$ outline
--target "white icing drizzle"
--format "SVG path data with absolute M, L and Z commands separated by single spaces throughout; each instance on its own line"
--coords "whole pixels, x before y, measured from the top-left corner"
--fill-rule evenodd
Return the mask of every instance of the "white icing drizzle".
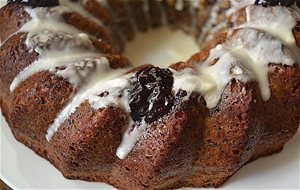
M 245 29 L 237 32 L 232 40 L 211 50 L 209 58 L 202 64 L 197 63 L 197 74 L 189 75 L 183 74 L 180 72 L 174 74 L 174 89 L 176 92 L 180 89 L 186 90 L 189 94 L 194 91 L 199 92 L 204 98 L 208 108 L 214 108 L 217 104 L 226 85 L 234 78 L 241 81 L 246 82 L 255 78 L 259 84 L 263 100 L 266 101 L 270 98 L 270 92 L 268 76 L 268 63 L 274 63 L 288 65 L 293 65 L 294 61 L 293 59 L 282 45 L 281 41 L 263 32 L 253 29 Z M 210 64 L 216 60 L 218 61 L 213 65 Z M 189 70 L 181 72 L 190 72 Z
M 150 16 L 148 15 L 149 9 L 149 7 L 148 0 L 142 0 L 143 6 L 143 11 L 144 11 L 146 16 Z M 149 18 L 148 17 L 148 19 L 149 19 Z
M 281 41 L 273 37 L 266 33 L 251 29 L 240 30 L 236 35 L 238 40 L 234 40 L 228 43 L 233 47 L 239 46 L 243 48 L 235 55 L 238 57 L 247 57 L 242 55 L 243 53 L 249 57 L 243 60 L 242 64 L 247 64 L 246 66 L 251 69 L 255 77 L 259 84 L 263 100 L 265 101 L 269 100 L 271 94 L 269 86 L 268 71 L 269 71 L 268 64 L 271 63 L 287 65 L 293 65 L 295 62 L 287 49 L 282 45 Z
M 126 77 L 116 78 L 123 74 L 128 69 L 112 69 L 107 58 L 97 52 L 87 35 L 83 33 L 71 26 L 65 23 L 62 18 L 62 14 L 71 10 L 63 6 L 59 6 L 54 8 L 38 8 L 34 9 L 28 8 L 24 9 L 31 15 L 31 20 L 26 23 L 18 32 L 28 32 L 26 42 L 27 48 L 40 54 L 39 58 L 17 75 L 9 87 L 12 92 L 20 83 L 36 73 L 43 71 L 48 71 L 64 78 L 78 88 L 77 92 L 71 101 L 62 111 L 51 126 L 49 128 L 46 136 L 47 140 L 51 140 L 52 136 L 59 127 L 85 100 L 89 100 L 90 105 L 95 109 L 103 108 L 109 106 L 118 106 L 123 108 L 130 113 L 128 98 L 123 92 L 121 99 L 119 95 L 124 89 L 128 82 Z M 72 9 L 83 12 L 71 4 L 65 3 Z M 109 92 L 107 96 L 103 97 L 97 96 L 102 92 Z
M 43 71 L 48 71 L 56 74 L 63 77 L 76 86 L 80 85 L 81 78 L 87 76 L 91 71 L 94 67 L 93 61 L 97 62 L 97 59 L 91 59 L 92 56 L 98 56 L 94 53 L 83 53 L 73 51 L 74 55 L 69 54 L 65 55 L 66 52 L 62 52 L 60 53 L 56 52 L 47 54 L 46 58 L 41 58 L 31 64 L 18 74 L 14 79 L 10 86 L 10 91 L 14 91 L 19 84 L 27 79 L 36 73 Z M 81 53 L 77 56 L 76 53 Z M 52 58 L 49 56 L 53 56 Z
M 23 81 L 34 74 L 41 71 L 47 70 L 51 72 L 56 73 L 60 76 L 63 76 L 76 86 L 79 84 L 80 78 L 88 74 L 87 71 L 91 69 L 89 65 L 89 57 L 95 57 L 100 55 L 95 53 L 95 49 L 92 44 L 87 35 L 83 33 L 79 33 L 79 31 L 73 27 L 63 22 L 61 17 L 64 12 L 68 11 L 68 9 L 64 7 L 56 7 L 54 8 L 38 8 L 34 9 L 28 8 L 24 9 L 31 15 L 31 20 L 24 24 L 18 32 L 28 32 L 26 42 L 28 49 L 33 50 L 39 54 L 39 58 L 37 60 L 27 67 L 16 76 L 10 86 L 10 90 L 12 91 Z
M 295 38 L 292 32 L 292 30 L 295 26 L 296 25 L 296 21 L 292 13 L 291 8 L 284 7 L 280 6 L 272 7 L 267 7 L 267 8 L 260 6 L 250 6 L 246 7 L 247 22 L 239 27 L 240 28 L 248 27 L 262 30 L 278 38 L 283 41 L 286 45 L 291 46 L 295 44 Z
M 96 50 L 95 49 L 93 45 L 88 36 L 84 33 L 72 34 L 59 31 L 53 31 L 43 30 L 45 31 L 35 32 L 31 32 L 27 35 L 26 44 L 29 49 L 33 49 L 36 52 L 40 54 L 40 56 L 44 56 L 43 54 L 49 53 L 49 51 L 63 51 L 67 52 L 71 50 L 76 50 L 92 52 Z
M 214 39 L 216 33 L 223 29 L 227 27 L 227 22 L 223 21 L 225 22 L 221 22 L 214 27 L 210 29 L 208 34 L 204 42 L 208 42 Z
M 221 0 L 217 0 L 217 1 L 214 5 L 211 10 L 211 13 L 210 17 L 203 27 L 198 39 L 198 41 L 201 45 L 205 40 L 205 38 L 208 33 L 210 30 L 217 22 L 218 13 L 220 9 Z
M 106 0 L 96 0 L 97 2 L 103 6 L 107 7 L 108 6 Z M 84 0 L 87 1 L 89 0 Z
M 63 31 L 67 33 L 74 34 L 81 33 L 81 31 L 72 26 L 65 23 L 62 17 L 63 13 L 70 12 L 70 11 L 71 10 L 66 7 L 62 6 L 56 6 L 58 7 L 48 8 L 34 8 L 34 9 L 27 7 L 25 7 L 25 11 L 30 15 L 31 19 L 22 26 L 19 30 L 12 34 L 3 42 L 0 44 L 2 45 L 11 37 L 18 33 L 23 32 L 28 32 L 30 36 L 31 35 L 37 34 L 41 31 L 45 30 L 52 31 Z
M 127 156 L 131 151 L 136 143 L 144 132 L 148 126 L 148 123 L 147 125 L 143 119 L 142 122 L 140 125 L 136 126 L 135 125 L 133 121 L 132 120 L 129 122 L 129 126 L 123 135 L 122 141 L 117 150 L 116 155 L 121 159 L 125 159 Z
M 7 0 L 0 0 L 0 8 L 4 7 L 7 3 Z
M 295 3 L 291 8 L 295 11 L 293 12 L 295 17 L 296 17 L 297 21 L 298 20 L 300 19 L 300 9 Z
M 176 10 L 178 11 L 182 11 L 184 8 L 184 0 L 176 0 L 175 7 Z
M 189 0 L 190 4 L 193 9 L 199 9 L 199 2 L 200 4 L 199 0 Z
M 236 12 L 237 11 L 255 3 L 255 0 L 230 0 L 231 4 L 231 8 L 226 11 L 226 15 L 229 16 Z
M 81 31 L 70 25 L 64 22 L 63 18 L 62 17 L 63 14 L 72 11 L 68 8 L 63 6 L 56 6 L 58 7 L 48 8 L 34 8 L 34 9 L 27 7 L 25 8 L 26 12 L 30 15 L 32 19 L 23 25 L 19 31 L 17 32 L 27 32 L 32 33 L 36 32 L 36 33 L 44 30 L 55 31 L 61 31 L 72 34 L 81 33 Z
M 216 48 L 211 50 L 209 58 L 205 62 L 201 64 L 197 65 L 196 72 L 190 69 L 186 69 L 182 71 L 176 72 L 173 71 L 174 75 L 174 81 L 173 88 L 176 93 L 180 89 L 186 90 L 188 92 L 188 96 L 185 97 L 185 100 L 188 100 L 191 93 L 194 92 L 198 92 L 202 95 L 206 102 L 206 106 L 211 109 L 216 106 L 220 98 L 225 87 L 233 78 L 237 78 L 241 80 L 245 80 L 249 77 L 243 73 L 245 72 L 235 72 L 238 71 L 244 70 L 240 66 L 240 60 L 235 57 L 234 54 L 237 54 L 241 47 L 233 48 L 226 47 L 222 45 L 218 45 Z M 214 65 L 210 65 L 215 59 L 219 59 Z M 231 72 L 232 69 L 234 72 Z
M 281 19 L 277 20 L 273 14 L 273 20 L 259 20 L 266 26 L 272 24 L 277 23 L 277 28 L 272 25 L 269 30 L 264 30 L 277 37 L 279 37 L 279 40 L 266 33 L 253 29 L 240 30 L 236 35 L 234 39 L 226 44 L 220 45 L 211 50 L 209 58 L 203 63 L 197 66 L 196 71 L 191 69 L 186 69 L 178 72 L 173 70 L 174 81 L 173 88 L 176 93 L 180 88 L 185 90 L 189 93 L 183 100 L 188 100 L 190 94 L 196 91 L 201 93 L 206 102 L 208 108 L 214 108 L 217 104 L 225 87 L 232 79 L 236 79 L 245 82 L 257 79 L 259 84 L 263 100 L 267 101 L 270 97 L 270 92 L 268 76 L 268 64 L 273 63 L 289 65 L 295 64 L 289 52 L 282 44 L 280 40 L 289 39 L 295 40 L 291 33 L 292 29 L 295 25 L 295 18 L 289 17 L 285 24 Z M 130 151 L 140 136 L 144 128 L 140 127 L 141 131 L 137 130 L 136 134 L 129 135 L 125 133 L 121 144 L 118 150 L 117 155 L 121 158 L 126 157 L 128 151 Z M 207 31 L 211 28 L 216 21 L 217 13 L 220 5 L 216 4 L 213 8 L 213 14 L 208 22 L 206 26 Z M 254 2 L 246 1 L 240 1 L 241 4 L 236 5 L 235 10 L 240 9 L 252 4 Z M 278 36 L 273 33 L 279 28 L 284 28 L 284 31 L 281 30 Z M 288 31 L 289 37 L 283 37 L 285 31 Z M 210 65 L 217 57 L 218 59 L 214 65 Z M 254 29 L 257 23 L 251 23 Z M 121 150 L 127 150 L 125 155 Z M 287 9 L 282 7 L 278 7 L 278 9 Z M 253 21 L 249 19 L 247 24 Z M 286 40 L 286 44 L 288 45 L 289 40 Z M 261 19 L 264 18 L 260 16 L 257 18 Z M 260 10 L 261 14 L 265 10 Z M 281 18 L 286 17 L 281 15 Z
M 127 88 L 131 83 L 134 73 L 124 74 L 128 69 L 112 69 L 107 58 L 101 54 L 97 53 L 87 35 L 82 33 L 76 28 L 65 23 L 62 18 L 62 13 L 74 11 L 102 26 L 102 22 L 92 16 L 82 7 L 76 3 L 60 0 L 61 6 L 50 8 L 26 8 L 32 19 L 25 24 L 18 32 L 28 32 L 26 43 L 27 47 L 38 53 L 40 57 L 16 76 L 10 87 L 11 92 L 22 82 L 34 74 L 46 70 L 63 77 L 75 86 L 77 91 L 73 98 L 62 111 L 49 128 L 46 135 L 47 140 L 50 141 L 57 130 L 78 108 L 86 100 L 96 110 L 111 106 L 123 108 L 128 114 L 128 126 L 115 155 L 124 160 L 148 126 L 144 120 L 138 124 L 134 123 L 130 115 L 129 96 Z M 196 69 L 185 69 L 181 71 L 172 70 L 174 78 L 173 88 L 176 93 L 180 89 L 188 91 L 188 96 L 184 97 L 183 101 L 187 101 L 192 92 L 199 92 L 204 98 L 208 108 L 214 108 L 218 103 L 226 85 L 233 79 L 245 82 L 256 80 L 259 84 L 263 100 L 267 101 L 270 97 L 270 92 L 268 76 L 268 65 L 271 63 L 289 65 L 293 65 L 295 61 L 286 47 L 290 48 L 298 59 L 300 55 L 292 30 L 296 23 L 295 18 L 299 18 L 299 9 L 295 6 L 291 8 L 283 7 L 272 7 L 264 8 L 260 6 L 252 6 L 253 0 L 243 0 L 237 1 L 231 0 L 232 6 L 226 13 L 230 15 L 239 9 L 246 8 L 247 22 L 240 26 L 235 27 L 241 29 L 225 43 L 219 45 L 210 51 L 210 55 L 204 63 L 195 65 Z M 218 0 L 212 8 L 211 16 L 205 25 L 199 39 L 202 43 L 207 34 L 216 23 L 221 1 Z M 175 10 L 181 11 L 184 7 L 184 0 L 176 0 Z M 199 0 L 189 0 L 196 10 L 199 5 Z M 103 0 L 96 0 L 102 5 L 107 3 Z M 216 31 L 226 23 L 221 23 L 219 27 L 215 27 Z M 163 18 L 166 18 L 166 13 L 162 10 Z M 85 4 L 87 0 L 82 0 Z
M 293 32 L 292 32 L 297 23 L 296 21 L 297 15 L 293 8 L 289 7 L 278 6 L 274 7 L 267 7 L 267 8 L 260 6 L 248 6 L 246 8 L 247 22 L 237 28 L 253 28 L 261 30 L 266 32 L 281 40 L 283 44 L 289 47 L 298 63 L 300 64 L 300 50 L 296 43 L 296 41 Z
M 99 73 L 93 75 L 82 89 L 78 92 L 76 94 L 72 100 L 62 111 L 49 128 L 47 132 L 46 138 L 49 142 L 55 133 L 63 122 L 73 113 L 77 110 L 77 109 L 84 101 L 88 101 L 92 108 L 96 110 L 110 106 L 119 107 L 124 109 L 128 113 L 130 113 L 130 109 L 128 101 L 129 99 L 127 94 L 125 88 L 130 82 L 131 74 L 122 76 L 128 69 L 111 69 L 108 61 L 106 58 L 102 58 L 102 60 L 100 64 Z

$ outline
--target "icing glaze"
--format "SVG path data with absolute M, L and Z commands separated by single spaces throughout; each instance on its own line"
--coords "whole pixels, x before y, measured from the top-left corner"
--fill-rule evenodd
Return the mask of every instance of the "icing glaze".
M 102 22 L 89 14 L 81 4 L 67 1 L 60 1 L 61 6 L 50 8 L 25 8 L 32 18 L 17 32 L 28 32 L 26 46 L 39 54 L 38 59 L 18 74 L 10 85 L 11 92 L 23 81 L 38 72 L 46 70 L 64 78 L 77 88 L 74 96 L 48 129 L 46 137 L 49 142 L 55 133 L 64 122 L 86 101 L 96 110 L 111 106 L 123 109 L 127 114 L 128 126 L 121 143 L 117 150 L 116 154 L 121 160 L 126 157 L 148 126 L 144 120 L 140 123 L 134 123 L 130 114 L 128 87 L 132 82 L 132 78 L 135 73 L 125 74 L 129 68 L 123 69 L 112 69 L 107 58 L 102 53 L 97 53 L 88 36 L 72 26 L 65 23 L 62 18 L 63 13 L 74 11 L 102 26 Z M 269 7 L 253 6 L 254 1 L 246 0 L 235 1 L 231 0 L 231 8 L 227 10 L 225 14 L 230 15 L 238 10 L 245 8 L 246 14 L 246 22 L 234 28 L 235 32 L 229 31 L 228 40 L 212 49 L 207 60 L 202 63 L 195 63 L 195 69 L 190 68 L 179 71 L 172 70 L 174 80 L 173 89 L 176 94 L 180 90 L 185 90 L 188 95 L 184 97 L 182 101 L 187 101 L 192 92 L 198 92 L 205 100 L 208 108 L 216 107 L 226 86 L 234 79 L 244 82 L 257 81 L 259 85 L 263 100 L 266 101 L 271 97 L 268 77 L 269 63 L 289 65 L 295 64 L 295 60 L 300 60 L 300 54 L 292 31 L 300 17 L 299 9 L 295 6 L 291 7 Z M 170 57 L 175 60 L 165 60 L 161 63 L 157 60 L 150 60 L 143 54 L 139 60 L 134 60 L 135 66 L 148 62 L 154 63 L 162 67 L 167 67 L 166 63 L 188 59 L 192 53 L 199 50 L 196 46 L 183 47 L 179 40 L 188 41 L 183 35 L 176 34 L 172 46 L 180 48 L 170 53 Z M 212 8 L 210 18 L 206 23 L 199 38 L 200 43 L 210 39 L 214 35 L 207 35 L 209 31 L 213 34 L 226 26 L 227 22 L 216 23 L 221 6 L 221 1 L 217 1 Z M 171 36 L 165 27 L 158 30 L 160 34 L 145 38 L 157 46 L 157 42 Z M 189 10 L 195 15 L 199 5 L 199 1 L 189 0 L 193 8 Z M 174 8 L 178 11 L 184 10 L 184 0 L 177 0 Z M 136 51 L 142 45 L 128 45 L 125 55 L 132 57 L 128 51 L 132 49 Z M 107 6 L 105 0 L 96 0 L 102 5 Z M 147 2 L 145 0 L 143 10 L 148 11 Z M 162 18 L 166 18 L 164 10 Z M 162 57 L 166 57 L 166 52 L 164 52 Z M 186 53 L 186 57 L 179 57 Z M 143 48 L 149 48 L 150 44 Z M 87 3 L 85 0 L 80 3 Z
M 26 40 L 26 46 L 33 51 L 39 53 L 38 59 L 18 74 L 14 79 L 10 86 L 12 92 L 22 82 L 36 73 L 43 71 L 48 71 L 64 78 L 74 85 L 79 90 L 70 103 L 62 111 L 51 126 L 50 126 L 46 136 L 47 140 L 51 140 L 54 133 L 70 114 L 74 113 L 79 105 L 86 100 L 90 100 L 89 103 L 96 109 L 112 105 L 116 106 L 121 105 L 128 111 L 125 101 L 119 101 L 117 94 L 118 90 L 123 89 L 126 80 L 119 78 L 112 80 L 128 70 L 122 69 L 111 69 L 108 59 L 96 51 L 87 34 L 83 33 L 71 26 L 63 22 L 62 18 L 62 14 L 71 10 L 63 5 L 55 8 L 26 8 L 26 11 L 31 15 L 31 20 L 24 24 L 18 32 L 28 32 Z M 99 98 L 97 90 L 101 89 L 109 92 L 108 96 Z M 85 85 L 78 87 L 83 81 Z M 75 4 L 70 7 L 74 9 Z M 125 95 L 122 100 L 127 99 Z M 65 4 L 69 6 L 70 4 Z
M 43 54 L 47 52 L 48 51 L 68 51 L 72 49 L 74 50 L 74 49 L 83 51 L 87 51 L 91 52 L 96 50 L 95 49 L 93 45 L 88 36 L 84 33 L 72 34 L 59 31 L 53 31 L 43 30 L 45 31 L 37 32 L 32 32 L 28 33 L 27 37 L 26 42 L 27 47 L 34 50 L 36 52 L 40 54 L 40 56 L 44 56 Z
M 142 121 L 142 123 L 137 126 L 136 127 L 134 123 L 131 119 L 131 122 L 129 122 L 129 126 L 123 135 L 122 141 L 118 148 L 117 147 L 116 155 L 121 159 L 125 159 L 127 156 L 131 151 L 136 143 L 148 126 L 145 122 L 146 121 Z
M 149 9 L 149 5 L 147 0 L 142 0 L 143 7 L 143 11 L 146 13 L 148 13 Z M 145 15 L 148 16 L 148 14 Z M 149 19 L 149 18 L 148 17 L 148 19 Z
M 245 27 L 258 29 L 266 32 L 281 40 L 286 46 L 290 48 L 294 55 L 296 60 L 300 63 L 300 52 L 299 48 L 296 43 L 294 35 L 292 31 L 294 27 L 295 27 L 297 23 L 295 18 L 300 18 L 294 10 L 294 8 L 277 6 L 278 7 L 268 7 L 266 8 L 258 6 L 248 6 L 246 8 L 247 22 L 237 27 L 241 28 L 245 28 Z
M 263 100 L 266 101 L 270 98 L 270 92 L 268 76 L 268 63 L 274 63 L 288 65 L 293 65 L 295 62 L 287 49 L 282 45 L 281 41 L 273 37 L 266 33 L 253 29 L 244 29 L 239 31 L 238 31 L 232 39 L 226 43 L 218 46 L 210 51 L 210 55 L 204 63 L 197 63 L 196 67 L 197 75 L 186 77 L 180 73 L 175 75 L 174 86 L 175 91 L 182 89 L 186 90 L 190 93 L 194 91 L 199 92 L 204 98 L 208 108 L 214 108 L 217 104 L 226 85 L 234 78 L 244 82 L 250 81 L 256 79 L 259 84 Z M 211 65 L 216 59 L 218 60 L 215 64 Z M 240 71 L 246 71 L 245 73 Z
M 176 0 L 175 7 L 176 10 L 178 11 L 182 11 L 184 8 L 184 0 Z
M 25 7 L 25 11 L 30 15 L 31 19 L 24 24 L 19 30 L 9 36 L 4 42 L 0 43 L 1 45 L 5 43 L 9 38 L 20 32 L 25 32 L 29 33 L 29 39 L 31 34 L 36 34 L 43 30 L 56 31 L 64 31 L 64 32 L 72 34 L 81 33 L 81 31 L 72 26 L 65 23 L 62 17 L 63 13 L 66 13 L 72 11 L 66 7 L 62 6 L 57 6 L 59 7 L 47 8 L 34 8 Z
M 17 33 L 20 32 L 28 32 L 26 40 L 26 44 L 29 49 L 33 50 L 39 54 L 38 59 L 22 71 L 15 77 L 10 86 L 10 90 L 12 91 L 23 81 L 34 74 L 41 71 L 48 70 L 66 78 L 70 82 L 76 86 L 79 84 L 79 78 L 88 74 L 87 71 L 91 69 L 89 65 L 89 57 L 100 56 L 96 54 L 95 49 L 92 44 L 87 35 L 78 31 L 77 29 L 63 22 L 61 17 L 64 12 L 69 11 L 66 7 L 56 7 L 54 8 L 35 8 L 37 9 L 26 8 L 26 11 L 31 15 L 31 20 L 24 24 Z M 75 71 L 80 69 L 80 72 Z M 83 63 L 83 66 L 79 65 Z M 63 69 L 57 69 L 59 68 L 65 68 Z
M 226 11 L 226 15 L 229 16 L 236 12 L 237 11 L 246 7 L 250 5 L 253 5 L 255 1 L 256 0 L 230 0 L 231 6 L 231 8 Z
M 57 6 L 59 7 L 47 8 L 34 8 L 34 9 L 27 7 L 25 8 L 26 12 L 30 15 L 31 19 L 22 26 L 18 32 L 31 32 L 29 33 L 37 32 L 45 30 L 58 31 L 64 31 L 64 32 L 73 34 L 76 33 L 81 33 L 81 31 L 70 25 L 65 23 L 62 17 L 63 14 L 72 11 L 68 8 L 63 6 Z
M 7 1 L 5 0 L 0 0 L 0 8 L 4 7 L 7 3 Z
M 129 80 L 131 75 L 121 76 L 128 70 L 122 69 L 111 69 L 108 61 L 106 58 L 102 58 L 101 67 L 99 70 L 100 73 L 92 75 L 86 85 L 79 90 L 68 105 L 65 107 L 49 128 L 47 132 L 46 138 L 49 142 L 55 133 L 63 122 L 73 113 L 77 110 L 77 109 L 84 101 L 88 101 L 92 108 L 96 109 L 104 108 L 109 106 L 113 106 L 123 108 L 126 112 L 130 113 L 130 108 L 129 106 L 127 93 L 124 91 L 125 87 L 131 82 Z M 101 93 L 107 93 L 107 95 L 102 96 Z
M 27 67 L 15 77 L 13 81 L 10 86 L 10 91 L 14 91 L 19 84 L 34 74 L 43 71 L 48 71 L 63 77 L 75 86 L 78 86 L 82 81 L 82 77 L 87 77 L 93 70 L 96 65 L 100 60 L 95 57 L 99 54 L 91 53 L 85 53 L 73 51 L 74 55 L 67 54 L 64 51 L 60 52 L 51 53 L 49 52 L 45 58 L 41 58 L 37 60 Z
M 291 46 L 295 45 L 295 38 L 292 32 L 292 30 L 295 26 L 296 25 L 296 21 L 292 13 L 291 8 L 283 7 L 277 6 L 279 7 L 267 7 L 267 8 L 260 6 L 249 6 L 247 7 L 246 8 L 247 22 L 239 27 L 241 28 L 246 27 L 254 28 L 262 30 L 278 38 L 283 41 L 286 45 Z
M 201 45 L 205 40 L 206 35 L 207 35 L 212 28 L 217 24 L 217 18 L 219 10 L 220 10 L 221 0 L 217 0 L 217 1 L 213 6 L 211 9 L 211 13 L 210 17 L 203 27 L 198 39 L 198 41 L 200 44 Z
M 189 0 L 190 3 L 192 8 L 194 9 L 198 9 L 199 7 L 199 1 L 197 0 Z

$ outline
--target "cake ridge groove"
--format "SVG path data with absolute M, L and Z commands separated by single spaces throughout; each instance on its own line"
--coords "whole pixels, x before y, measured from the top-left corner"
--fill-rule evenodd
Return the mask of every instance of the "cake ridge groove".
M 47 157 L 66 177 L 106 182 L 122 189 L 166 189 L 187 186 L 204 187 L 221 185 L 240 168 L 249 161 L 268 154 L 279 149 L 296 133 L 300 120 L 300 69 L 300 33 L 297 29 L 300 21 L 299 1 L 217 0 L 145 0 L 141 1 L 127 0 L 78 0 L 30 1 L 9 0 L 7 4 L 0 9 L 0 59 L 0 105 L 10 127 L 18 140 L 27 144 L 27 139 L 40 145 Z M 194 37 L 202 49 L 188 60 L 173 64 L 166 68 L 160 68 L 153 65 L 142 65 L 136 68 L 121 54 L 125 43 L 133 40 L 137 32 L 143 32 L 159 26 L 168 27 L 185 31 Z M 91 174 L 88 170 L 95 171 L 95 175 Z M 282 113 L 288 113 L 286 119 Z M 45 116 L 36 115 L 43 112 Z

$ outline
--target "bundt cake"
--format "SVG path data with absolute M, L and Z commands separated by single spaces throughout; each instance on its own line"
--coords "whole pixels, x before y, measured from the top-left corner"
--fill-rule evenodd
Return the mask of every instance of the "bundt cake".
M 121 189 L 170 189 L 189 186 L 196 187 L 220 186 L 231 176 L 244 165 L 260 157 L 281 151 L 284 145 L 296 133 L 300 120 L 300 16 L 299 1 L 291 0 L 110 0 L 49 0 L 45 1 L 27 0 L 9 0 L 0 11 L 0 103 L 2 112 L 8 123 L 15 138 L 49 161 L 62 172 L 65 178 L 104 182 Z M 134 68 L 129 60 L 121 54 L 125 44 L 133 39 L 138 32 L 143 32 L 160 26 L 166 26 L 183 31 L 193 36 L 201 48 L 200 52 L 194 55 L 188 60 L 172 64 L 169 68 L 160 68 L 150 64 L 140 63 L 139 67 Z

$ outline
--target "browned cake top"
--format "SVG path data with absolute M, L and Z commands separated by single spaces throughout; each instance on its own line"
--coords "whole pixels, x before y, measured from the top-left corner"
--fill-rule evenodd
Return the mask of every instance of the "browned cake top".
M 22 22 L 14 23 L 10 36 L 6 34 L 0 36 L 2 41 L 9 39 L 14 39 L 14 36 L 22 34 L 22 38 L 34 61 L 26 62 L 21 68 L 15 67 L 8 80 L 4 82 L 8 91 L 13 92 L 25 81 L 33 75 L 43 71 L 47 71 L 64 79 L 74 86 L 76 92 L 68 104 L 61 112 L 50 127 L 46 136 L 49 142 L 59 127 L 83 102 L 88 101 L 92 108 L 97 110 L 111 106 L 120 107 L 127 111 L 130 123 L 117 153 L 120 158 L 124 159 L 147 126 L 178 110 L 183 102 L 188 101 L 193 94 L 200 95 L 205 100 L 207 108 L 212 109 L 216 107 L 226 86 L 234 79 L 244 83 L 255 81 L 259 84 L 261 94 L 264 101 L 268 101 L 271 96 L 268 77 L 270 63 L 292 66 L 300 60 L 300 52 L 298 47 L 299 39 L 293 32 L 300 18 L 298 9 L 293 1 L 255 1 L 255 6 L 253 1 L 232 1 L 231 7 L 219 1 L 213 5 L 210 17 L 197 37 L 206 41 L 213 38 L 220 31 L 225 31 L 217 44 L 193 56 L 188 64 L 184 63 L 175 65 L 170 68 L 163 69 L 151 66 L 147 66 L 134 70 L 127 59 L 115 54 L 116 50 L 112 48 L 121 49 L 122 42 L 133 38 L 133 30 L 136 26 L 141 31 L 147 30 L 147 26 L 143 25 L 143 20 L 147 19 L 145 15 L 137 20 L 137 26 L 128 25 L 121 30 L 115 31 L 114 22 L 108 22 L 109 18 L 123 17 L 125 24 L 130 16 L 126 10 L 126 4 L 121 1 L 109 1 L 105 3 L 91 2 L 99 10 L 104 9 L 108 11 L 100 15 L 93 11 L 89 12 L 91 1 L 9 1 L 9 5 L 3 8 L 2 14 L 9 12 L 12 5 L 18 6 L 24 16 Z M 190 3 L 182 1 L 170 1 L 172 9 L 166 9 L 167 22 L 171 25 L 181 22 L 175 17 L 182 18 L 179 13 L 190 10 L 189 5 L 193 8 L 193 12 L 203 6 L 202 2 Z M 145 8 L 141 2 L 129 1 L 129 5 L 138 10 L 145 9 L 151 10 L 151 3 Z M 217 14 L 222 11 L 229 19 L 216 18 Z M 119 43 L 114 39 L 118 37 L 122 38 Z M 184 26 L 192 27 L 192 21 Z M 113 16 L 108 14 L 114 10 Z M 2 47 L 8 46 L 5 42 Z M 193 20 L 192 16 L 187 20 Z M 198 27 L 194 21 L 194 27 Z

